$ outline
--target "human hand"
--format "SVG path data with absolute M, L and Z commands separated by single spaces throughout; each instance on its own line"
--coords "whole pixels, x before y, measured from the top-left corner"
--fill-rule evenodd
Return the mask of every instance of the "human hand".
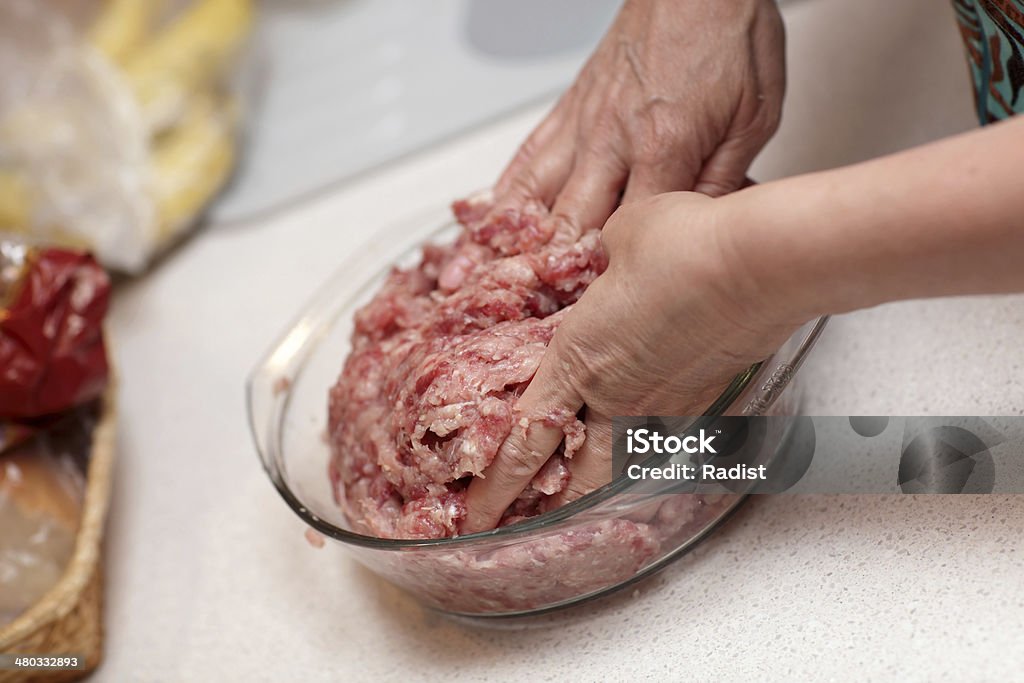
M 522 417 L 484 474 L 470 484 L 462 533 L 491 529 L 511 502 L 558 446 L 564 432 L 546 426 L 546 416 L 585 409 L 586 442 L 570 461 L 570 487 L 552 502 L 558 506 L 610 480 L 610 417 L 617 415 L 684 415 L 702 412 L 737 372 L 772 353 L 801 324 L 822 314 L 846 312 L 904 298 L 1024 292 L 1024 239 L 1017 167 L 1024 138 L 1024 117 L 851 167 L 785 179 L 713 199 L 694 193 L 664 194 L 620 208 L 601 233 L 610 266 L 569 310 L 555 334 L 534 377 L 516 405 Z
M 774 0 L 629 0 L 571 88 L 524 143 L 495 186 L 496 212 L 537 200 L 552 209 L 560 230 L 569 240 L 589 229 L 600 228 L 617 205 L 665 192 L 687 189 L 718 197 L 741 187 L 750 163 L 778 127 L 785 86 L 784 27 Z
M 694 192 L 659 195 L 618 209 L 601 233 L 610 265 L 570 310 L 556 332 L 535 376 L 515 407 L 521 418 L 486 471 L 469 486 L 463 534 L 494 528 L 502 514 L 556 450 L 564 435 L 561 427 L 546 425 L 545 416 L 585 409 L 586 441 L 569 462 L 569 486 L 551 501 L 556 507 L 609 482 L 611 475 L 611 422 L 613 416 L 702 414 L 736 374 L 771 354 L 805 320 L 785 308 L 785 298 L 773 296 L 771 288 L 749 279 L 725 228 L 733 218 L 729 211 L 731 197 L 716 200 Z

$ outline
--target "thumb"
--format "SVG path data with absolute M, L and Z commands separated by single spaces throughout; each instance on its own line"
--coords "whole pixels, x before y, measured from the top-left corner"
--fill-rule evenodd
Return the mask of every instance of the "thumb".
M 573 386 L 560 354 L 557 334 L 545 354 L 533 379 L 517 403 L 513 428 L 491 463 L 469 486 L 466 501 L 467 512 L 460 531 L 465 534 L 488 530 L 496 527 L 505 511 L 527 486 L 540 469 L 554 453 L 565 436 L 566 429 L 574 424 L 577 413 L 583 405 L 583 400 Z

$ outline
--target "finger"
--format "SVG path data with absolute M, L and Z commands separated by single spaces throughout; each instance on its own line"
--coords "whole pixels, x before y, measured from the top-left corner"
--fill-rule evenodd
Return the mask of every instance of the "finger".
M 638 163 L 632 167 L 622 202 L 624 205 L 662 193 L 693 190 L 702 167 L 698 160 L 689 159 L 681 154 L 670 160 L 653 163 Z
M 554 496 L 551 501 L 553 507 L 559 507 L 603 486 L 611 481 L 612 459 L 611 455 L 612 441 L 612 424 L 609 418 L 595 416 L 591 417 L 588 412 L 586 423 L 586 439 L 582 447 L 567 462 L 570 477 L 566 488 Z
M 520 196 L 535 197 L 550 207 L 572 169 L 576 133 L 574 109 L 575 105 L 570 90 L 559 102 L 523 143 L 500 177 L 494 188 L 496 198 L 515 192 Z
M 562 243 L 574 243 L 585 231 L 601 228 L 619 204 L 620 197 L 627 178 L 628 168 L 620 156 L 609 150 L 603 154 L 591 153 L 577 157 L 577 162 L 569 178 L 554 204 L 552 214 L 556 224 L 555 240 Z
M 522 492 L 540 469 L 556 450 L 564 437 L 563 429 L 545 417 L 565 411 L 573 416 L 582 406 L 582 400 L 564 379 L 554 376 L 560 365 L 550 348 L 531 383 L 519 400 L 517 406 L 517 419 L 510 434 L 503 443 L 494 459 L 481 476 L 475 478 L 468 489 L 466 501 L 467 512 L 461 527 L 462 534 L 473 533 L 494 528 L 507 508 Z
M 532 161 L 537 151 L 546 147 L 562 127 L 563 122 L 562 106 L 560 102 L 537 126 L 520 146 L 513 157 L 506 166 L 494 188 L 496 192 L 506 191 L 511 180 L 520 170 Z
M 756 156 L 760 146 L 744 138 L 733 138 L 723 143 L 705 163 L 693 190 L 712 197 L 723 196 L 743 187 L 748 180 L 746 172 Z
M 495 203 L 494 212 L 502 212 L 510 208 L 519 208 L 529 201 L 540 201 L 545 207 L 550 208 L 569 178 L 573 165 L 575 132 L 564 132 L 557 135 L 548 142 L 544 148 L 529 153 L 529 160 L 517 164 L 515 169 L 507 172 L 495 189 Z

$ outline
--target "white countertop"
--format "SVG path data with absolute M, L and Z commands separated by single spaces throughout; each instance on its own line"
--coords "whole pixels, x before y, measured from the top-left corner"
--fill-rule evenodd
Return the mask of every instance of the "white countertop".
M 363 242 L 381 228 L 490 182 L 541 112 L 533 109 L 261 222 L 203 230 L 145 277 L 118 288 L 111 323 L 122 383 L 120 453 L 109 533 L 106 661 L 94 681 L 209 681 L 572 680 L 1008 680 L 1024 667 L 1024 497 L 784 496 L 752 500 L 707 543 L 635 591 L 539 620 L 515 630 L 467 626 L 430 613 L 356 564 L 338 548 L 313 549 L 304 541 L 302 526 L 266 481 L 249 438 L 243 407 L 244 377 L 301 303 Z M 791 85 L 784 128 L 754 170 L 763 179 L 863 158 L 972 126 L 966 75 L 948 5 L 928 0 L 851 2 L 818 0 L 786 4 L 790 27 Z M 1011 414 L 1024 409 L 1024 298 L 1000 298 L 901 303 L 835 320 L 807 367 L 811 414 Z

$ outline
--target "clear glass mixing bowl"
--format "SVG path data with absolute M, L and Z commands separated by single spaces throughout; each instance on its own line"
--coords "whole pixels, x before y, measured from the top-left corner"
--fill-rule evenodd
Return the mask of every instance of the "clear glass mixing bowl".
M 623 587 L 659 570 L 711 533 L 744 499 L 744 494 L 712 495 L 673 492 L 670 482 L 659 487 L 620 478 L 564 507 L 498 530 L 453 538 L 422 540 L 392 540 L 356 534 L 334 501 L 328 474 L 329 448 L 325 440 L 328 390 L 337 378 L 348 351 L 354 311 L 371 298 L 392 265 L 414 265 L 424 242 L 451 239 L 458 229 L 446 211 L 387 232 L 359 250 L 303 310 L 250 375 L 247 386 L 250 427 L 265 470 L 284 500 L 312 529 L 344 545 L 364 565 L 438 610 L 468 616 L 517 616 L 568 606 Z M 821 318 L 803 327 L 772 357 L 740 374 L 705 415 L 795 415 L 799 404 L 799 367 L 827 321 Z M 766 448 L 785 449 L 785 420 L 767 439 Z

